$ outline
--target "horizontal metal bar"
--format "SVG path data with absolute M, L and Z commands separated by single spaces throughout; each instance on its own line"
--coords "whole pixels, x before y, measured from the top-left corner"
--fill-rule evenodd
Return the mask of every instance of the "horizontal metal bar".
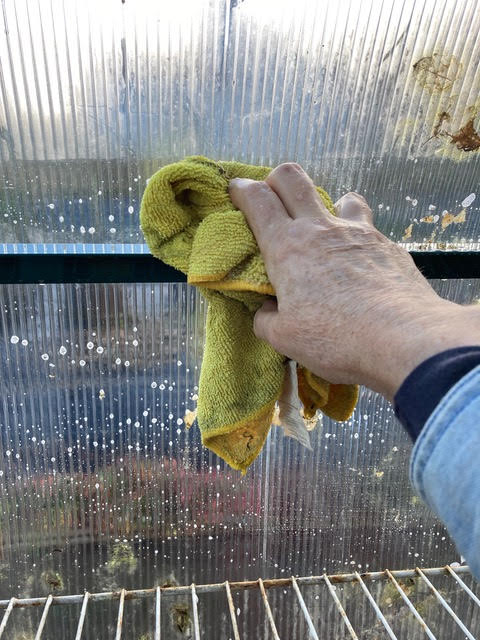
M 186 275 L 148 254 L 113 254 L 0 254 L 0 284 L 71 283 L 121 283 L 186 282 Z M 410 255 L 425 277 L 431 279 L 480 278 L 480 251 L 411 251 Z
M 0 256 L 0 284 L 93 283 L 129 283 L 162 282 L 185 282 L 187 276 L 150 255 L 134 254 L 87 254 L 51 255 L 7 254 Z
M 156 587 L 129 591 L 124 590 L 108 592 L 92 593 L 89 597 L 89 602 L 119 599 L 124 592 L 124 600 L 138 599 L 151 597 L 156 591 Z M 83 602 L 84 594 L 74 595 L 53 596 L 52 605 L 69 604 L 78 604 Z M 179 587 L 160 587 L 162 596 L 173 596 L 188 595 L 191 591 L 191 586 L 181 586 Z M 15 599 L 13 607 L 40 606 L 46 603 L 46 597 Z M 196 593 L 205 593 L 221 591 L 225 590 L 225 582 L 219 583 L 195 585 Z M 291 586 L 291 578 L 283 578 L 279 579 L 268 579 L 261 581 L 265 589 Z M 254 581 L 229 582 L 230 590 L 259 589 L 258 579 Z M 327 576 L 332 583 L 345 583 L 358 581 L 356 573 L 349 574 L 335 574 Z M 324 576 L 315 576 L 299 577 L 295 579 L 299 585 L 317 585 L 325 582 Z M 359 573 L 364 581 L 384 580 L 389 578 L 386 571 Z M 394 570 L 390 572 L 396 579 L 413 578 L 418 577 L 417 569 L 411 570 Z M 446 567 L 426 568 L 421 571 L 427 576 L 450 575 Z M 466 566 L 450 567 L 457 574 L 471 574 L 470 568 Z M 0 600 L 0 609 L 9 607 L 10 600 Z

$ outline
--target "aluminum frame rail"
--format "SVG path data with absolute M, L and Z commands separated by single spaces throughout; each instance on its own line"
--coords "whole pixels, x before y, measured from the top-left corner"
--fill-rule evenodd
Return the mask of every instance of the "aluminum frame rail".
M 358 583 L 388 636 L 393 640 L 397 638 L 367 586 L 368 582 L 379 580 L 389 581 L 398 592 L 401 598 L 430 640 L 437 638 L 398 582 L 399 579 L 416 578 L 424 582 L 437 601 L 439 605 L 453 620 L 468 640 L 476 640 L 429 579 L 429 577 L 444 575 L 450 576 L 465 593 L 479 607 L 480 600 L 462 580 L 461 575 L 470 575 L 469 566 L 444 566 L 446 567 L 374 572 L 298 577 L 249 581 L 170 587 L 156 587 L 129 591 L 125 590 L 97 593 L 86 593 L 78 595 L 64 595 L 33 598 L 12 598 L 0 601 L 0 608 L 5 609 L 0 625 L 0 638 L 7 638 L 4 634 L 14 608 L 42 606 L 43 610 L 36 632 L 35 640 L 41 640 L 48 614 L 53 605 L 82 604 L 74 640 L 81 640 L 88 604 L 95 601 L 118 600 L 118 608 L 115 640 L 121 640 L 123 629 L 125 600 L 151 598 L 154 603 L 154 640 L 164 640 L 161 631 L 161 603 L 163 598 L 174 596 L 189 596 L 192 604 L 193 632 L 193 640 L 201 640 L 201 631 L 199 617 L 199 594 L 215 592 L 224 593 L 230 617 L 234 640 L 241 640 L 231 591 L 236 591 L 256 589 L 260 592 L 269 626 L 275 640 L 281 640 L 275 622 L 275 616 L 269 603 L 267 593 L 268 589 L 291 587 L 293 596 L 298 601 L 312 640 L 320 640 L 314 621 L 301 592 L 300 586 L 313 585 L 325 585 L 351 638 L 358 640 L 360 630 L 355 631 L 335 591 L 334 585 L 340 583 Z
M 118 253 L 98 254 L 20 254 L 0 254 L 0 284 L 97 283 L 126 283 L 185 282 L 187 276 L 148 254 L 122 254 Z M 480 252 L 451 250 L 445 251 L 412 251 L 410 253 L 416 265 L 428 279 L 447 279 L 480 278 Z

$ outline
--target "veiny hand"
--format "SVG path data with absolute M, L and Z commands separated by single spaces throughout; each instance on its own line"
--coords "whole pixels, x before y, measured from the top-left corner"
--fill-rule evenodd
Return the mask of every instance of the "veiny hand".
M 260 247 L 270 280 L 278 298 L 269 300 L 256 314 L 254 329 L 257 336 L 269 342 L 275 349 L 302 364 L 318 375 L 332 382 L 364 384 L 391 399 L 407 375 L 425 359 L 445 349 L 480 343 L 480 315 L 477 309 L 454 304 L 440 298 L 417 269 L 408 252 L 386 238 L 373 225 L 371 211 L 363 196 L 348 192 L 335 205 L 338 217 L 332 216 L 325 207 L 311 180 L 299 165 L 287 163 L 275 168 L 264 182 L 236 178 L 230 185 L 230 194 L 234 205 L 243 211 Z

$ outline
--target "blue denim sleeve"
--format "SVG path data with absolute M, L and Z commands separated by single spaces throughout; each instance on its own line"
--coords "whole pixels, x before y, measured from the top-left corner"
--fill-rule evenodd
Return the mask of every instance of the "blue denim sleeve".
M 416 441 L 412 454 L 410 466 L 410 475 L 413 486 L 420 496 L 440 518 L 445 524 L 459 551 L 467 560 L 475 577 L 480 581 L 480 366 L 477 366 L 459 380 L 442 398 L 427 420 Z

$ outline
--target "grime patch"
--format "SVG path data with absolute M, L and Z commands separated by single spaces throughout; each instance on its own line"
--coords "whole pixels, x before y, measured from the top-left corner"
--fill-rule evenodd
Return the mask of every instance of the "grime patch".
M 460 61 L 454 56 L 448 56 L 444 54 L 434 53 L 433 55 L 420 58 L 413 66 L 413 71 L 416 81 L 424 88 L 432 92 L 440 92 L 450 88 L 461 73 L 463 67 Z

